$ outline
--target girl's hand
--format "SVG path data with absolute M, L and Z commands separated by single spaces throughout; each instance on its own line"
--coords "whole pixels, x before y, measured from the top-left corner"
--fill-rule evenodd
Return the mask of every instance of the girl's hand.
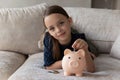
M 73 43 L 72 47 L 76 50 L 81 49 L 88 50 L 88 44 L 82 39 L 78 39 Z

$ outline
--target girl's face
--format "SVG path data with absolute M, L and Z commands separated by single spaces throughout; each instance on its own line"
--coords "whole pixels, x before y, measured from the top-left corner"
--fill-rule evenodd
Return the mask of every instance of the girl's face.
M 56 14 L 52 14 L 48 16 L 46 16 L 44 20 L 45 24 L 46 27 L 51 36 L 52 36 L 60 42 L 60 44 L 61 44 L 65 45 L 69 43 L 71 39 L 71 29 L 72 19 L 70 18 L 68 18 L 61 14 L 55 13 Z

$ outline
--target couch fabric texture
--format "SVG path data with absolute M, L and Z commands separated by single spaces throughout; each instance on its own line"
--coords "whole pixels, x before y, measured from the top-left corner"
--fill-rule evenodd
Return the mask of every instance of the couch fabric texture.
M 43 67 L 43 47 L 38 48 L 38 43 L 42 43 L 40 42 L 42 39 L 42 35 L 45 31 L 45 27 L 43 25 L 42 19 L 44 10 L 49 6 L 48 4 L 44 3 L 41 4 L 29 7 L 21 8 L 8 8 L 0 9 L 0 80 L 119 80 L 120 78 L 119 76 L 120 72 L 119 67 L 120 69 L 120 60 L 112 55 L 113 48 L 114 52 L 118 54 L 117 56 L 119 56 L 119 51 L 116 52 L 115 48 L 114 48 L 113 44 L 117 45 L 117 41 L 116 44 L 114 42 L 119 40 L 117 38 L 120 32 L 120 10 L 116 10 L 98 9 L 89 8 L 75 7 L 64 7 L 71 17 L 72 17 L 73 21 L 73 26 L 71 26 L 79 31 L 77 32 L 84 32 L 89 41 L 90 41 L 98 48 L 99 52 L 100 55 L 94 60 L 96 68 L 96 72 L 92 73 L 86 72 L 85 71 L 83 77 L 69 76 L 65 76 L 63 75 L 63 71 L 62 69 L 56 70 L 59 72 L 55 74 L 53 70 L 45 70 Z M 42 46 L 42 44 L 39 45 Z
M 44 30 L 43 24 L 42 20 L 43 14 L 44 11 L 47 6 L 47 4 L 43 3 L 43 4 L 30 7 L 20 8 L 10 8 L 0 9 L 0 45 L 1 43 L 0 48 L 0 50 L 7 50 L 19 52 L 26 54 L 31 54 L 41 51 L 38 48 L 37 43 L 38 45 L 38 39 L 39 41 L 40 37 Z
M 111 47 L 110 55 L 115 58 L 120 59 L 120 35 L 119 35 L 113 44 L 112 49 Z

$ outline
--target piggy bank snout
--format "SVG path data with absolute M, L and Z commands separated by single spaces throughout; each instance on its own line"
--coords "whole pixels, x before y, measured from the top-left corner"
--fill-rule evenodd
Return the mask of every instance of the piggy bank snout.
M 75 68 L 79 67 L 80 65 L 79 61 L 73 60 L 72 59 L 69 63 L 69 66 Z

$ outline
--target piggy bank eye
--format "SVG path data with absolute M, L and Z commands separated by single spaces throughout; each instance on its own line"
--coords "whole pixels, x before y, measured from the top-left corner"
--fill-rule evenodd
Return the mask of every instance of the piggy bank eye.
M 70 59 L 70 57 L 67 58 Z
M 82 57 L 79 57 L 79 61 L 81 58 Z

